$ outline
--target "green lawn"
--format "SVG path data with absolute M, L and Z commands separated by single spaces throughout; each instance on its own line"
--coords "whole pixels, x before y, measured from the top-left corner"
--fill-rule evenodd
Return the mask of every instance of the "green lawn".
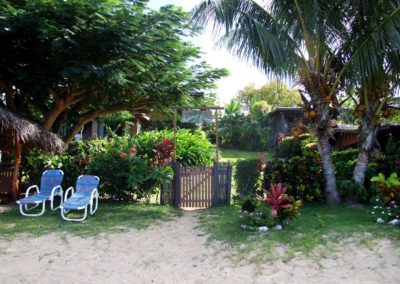
M 236 150 L 221 149 L 220 151 L 221 157 L 221 162 L 229 162 L 234 163 L 238 160 L 243 159 L 258 159 L 257 152 L 246 151 Z
M 221 149 L 220 151 L 221 157 L 221 162 L 228 162 L 232 163 L 233 168 L 232 187 L 232 194 L 236 194 L 237 190 L 236 186 L 236 182 L 234 178 L 236 170 L 236 163 L 238 160 L 245 159 L 258 159 L 258 157 L 257 152 L 246 151 L 236 150 Z M 267 155 L 266 160 L 267 160 L 271 159 L 271 155 Z
M 39 217 L 26 217 L 21 216 L 16 206 L 10 211 L 0 213 L 0 237 L 12 237 L 23 233 L 27 233 L 38 236 L 53 233 L 69 233 L 80 236 L 91 236 L 105 232 L 122 232 L 131 229 L 142 229 L 147 227 L 157 221 L 170 219 L 182 215 L 178 209 L 166 206 L 130 204 L 121 204 L 104 202 L 100 202 L 99 207 L 93 216 L 88 216 L 85 222 L 80 223 L 74 222 L 69 222 L 62 220 L 59 210 L 53 212 L 47 208 L 45 214 Z
M 257 233 L 244 231 L 240 227 L 239 207 L 233 206 L 212 208 L 201 213 L 200 218 L 201 227 L 209 234 L 208 242 L 220 241 L 235 245 L 239 248 L 238 257 L 250 257 L 250 260 L 256 263 L 277 258 L 288 260 L 292 258 L 298 253 L 308 255 L 318 248 L 318 253 L 331 253 L 342 240 L 352 240 L 359 244 L 373 247 L 379 238 L 387 238 L 398 241 L 400 240 L 400 228 L 387 225 L 377 225 L 369 213 L 371 207 L 363 206 L 339 206 L 331 207 L 320 205 L 309 205 L 303 207 L 300 216 L 296 219 L 291 221 L 283 231 L 270 230 L 266 233 Z M 279 248 L 285 248 L 283 256 Z

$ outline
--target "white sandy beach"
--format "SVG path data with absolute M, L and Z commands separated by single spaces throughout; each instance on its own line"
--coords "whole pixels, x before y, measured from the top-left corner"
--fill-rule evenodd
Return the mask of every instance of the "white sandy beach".
M 205 247 L 207 236 L 199 229 L 195 212 L 185 212 L 183 217 L 156 225 L 144 230 L 132 230 L 125 233 L 102 234 L 95 237 L 83 238 L 53 234 L 41 237 L 20 238 L 10 241 L 0 240 L 0 283 L 6 284 L 11 283 L 220 283 L 374 283 L 400 283 L 400 249 L 389 241 L 383 240 L 372 249 L 347 242 L 340 251 L 318 261 L 314 258 L 298 256 L 286 263 L 276 261 L 257 266 L 245 261 L 234 261 L 234 249 L 224 244 L 216 243 Z

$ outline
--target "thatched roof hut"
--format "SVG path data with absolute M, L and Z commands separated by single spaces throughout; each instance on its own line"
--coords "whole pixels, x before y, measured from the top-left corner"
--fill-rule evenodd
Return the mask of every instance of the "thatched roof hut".
M 39 148 L 49 152 L 61 153 L 64 149 L 64 142 L 56 135 L 40 128 L 39 126 L 32 122 L 4 107 L 0 106 L 0 149 L 14 149 L 15 147 L 16 141 L 20 141 L 26 149 Z
M 18 180 L 19 166 L 23 149 L 25 150 L 29 150 L 33 148 L 39 148 L 47 152 L 62 153 L 65 147 L 63 141 L 56 135 L 42 129 L 36 124 L 28 120 L 6 108 L 7 107 L 0 106 L 0 150 L 10 152 L 15 149 L 15 157 L 13 165 L 10 165 L 6 167 L 0 167 L 0 201 L 3 201 L 1 197 L 11 195 L 13 200 L 18 199 Z

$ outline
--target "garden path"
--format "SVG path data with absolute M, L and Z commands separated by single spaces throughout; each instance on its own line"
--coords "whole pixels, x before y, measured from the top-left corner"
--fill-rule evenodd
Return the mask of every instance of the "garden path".
M 342 250 L 321 260 L 299 256 L 286 263 L 280 261 L 258 266 L 250 264 L 246 261 L 234 261 L 235 249 L 229 246 L 217 242 L 205 247 L 207 237 L 198 227 L 197 212 L 184 212 L 183 216 L 168 222 L 159 223 L 145 230 L 132 230 L 123 233 L 101 234 L 95 237 L 84 238 L 53 234 L 41 237 L 32 237 L 20 238 L 9 241 L 0 240 L 0 283 L 127 283 L 276 283 L 399 283 L 400 275 L 399 261 L 400 250 L 388 241 L 383 241 L 372 250 L 349 243 L 344 245 Z

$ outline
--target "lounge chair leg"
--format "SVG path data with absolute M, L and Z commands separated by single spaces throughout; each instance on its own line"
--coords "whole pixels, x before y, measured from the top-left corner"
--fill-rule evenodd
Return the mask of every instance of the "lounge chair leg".
M 87 212 L 88 206 L 85 206 L 84 211 L 84 216 L 81 218 L 70 218 L 66 217 L 65 213 L 66 214 L 71 210 L 67 210 L 61 209 L 61 215 L 63 219 L 67 221 L 71 221 L 80 222 L 86 219 L 87 215 Z
M 51 210 L 54 211 L 60 208 L 63 202 L 63 193 L 61 189 L 60 191 L 53 196 L 51 200 Z M 56 196 L 60 196 L 61 199 L 60 204 L 58 207 L 54 208 L 54 197 Z
M 35 217 L 43 215 L 45 211 L 45 201 L 43 201 L 42 203 L 41 201 L 42 207 L 42 211 L 39 213 L 35 214 L 31 214 L 24 212 L 23 208 L 25 208 L 26 211 L 32 210 L 33 209 L 40 205 L 40 203 L 35 205 L 34 207 L 28 209 L 28 205 L 26 204 L 20 204 L 19 207 L 21 215 L 29 217 Z
M 36 208 L 41 204 L 39 203 L 35 205 L 30 208 L 27 206 L 30 204 L 25 204 L 24 207 L 25 212 L 26 211 L 30 211 Z
M 94 203 L 90 204 L 90 214 L 93 215 L 96 211 L 98 207 L 98 195 L 96 195 L 94 199 L 95 199 L 94 204 L 92 204 Z

